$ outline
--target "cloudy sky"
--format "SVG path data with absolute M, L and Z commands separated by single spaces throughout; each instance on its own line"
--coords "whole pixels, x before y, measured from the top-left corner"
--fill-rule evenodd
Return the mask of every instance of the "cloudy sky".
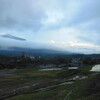
M 100 0 L 0 0 L 0 35 L 6 34 L 10 34 L 15 36 L 22 37 L 26 39 L 32 43 L 41 43 L 51 45 L 54 47 L 58 48 L 62 48 L 63 50 L 76 52 L 87 53 L 100 53 L 100 5 Z

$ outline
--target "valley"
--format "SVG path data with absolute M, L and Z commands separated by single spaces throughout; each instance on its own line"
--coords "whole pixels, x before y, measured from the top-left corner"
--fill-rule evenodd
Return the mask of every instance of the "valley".
M 73 69 L 63 68 L 60 70 L 42 70 L 42 73 L 40 69 L 41 68 L 34 68 L 16 69 L 12 69 L 6 70 L 8 69 L 2 70 L 0 72 L 3 75 L 0 75 L 0 99 L 5 100 L 42 100 L 78 100 L 86 100 L 84 99 L 81 99 L 82 94 L 85 95 L 85 90 L 82 88 L 86 88 L 87 86 L 88 81 L 93 79 L 97 75 L 99 75 L 99 73 L 95 72 L 90 72 L 93 66 L 84 66 L 86 67 L 81 67 L 77 69 Z M 87 100 L 92 100 L 90 99 L 86 99 Z M 89 97 L 87 96 L 86 96 L 87 98 Z M 100 91 L 98 91 L 99 92 L 100 94 Z M 97 100 L 99 100 L 98 98 Z

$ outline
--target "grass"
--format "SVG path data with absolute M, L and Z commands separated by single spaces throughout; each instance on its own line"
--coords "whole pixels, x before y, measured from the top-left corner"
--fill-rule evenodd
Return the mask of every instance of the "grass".
M 88 66 L 80 67 L 80 69 L 82 72 L 86 72 L 91 70 L 93 66 L 91 65 L 92 66 Z
M 20 76 L 25 76 L 29 77 L 34 76 L 47 76 L 45 75 L 49 76 L 53 76 L 53 77 L 57 75 L 57 73 L 61 72 L 62 71 L 64 70 L 58 70 L 54 71 L 56 70 L 46 71 L 40 71 L 39 68 L 30 68 L 32 69 L 28 68 L 30 69 L 20 69 L 16 70 L 16 74 Z
M 89 77 L 88 79 L 78 80 L 74 83 L 69 85 L 65 85 L 67 84 L 60 86 L 58 86 L 48 91 L 34 93 L 23 95 L 18 96 L 10 98 L 11 99 L 6 99 L 9 100 L 64 100 L 64 99 L 68 93 L 72 90 L 72 92 L 69 96 L 70 99 L 68 100 L 100 100 L 98 99 L 90 99 L 93 98 L 98 97 L 96 96 L 100 94 L 95 94 L 93 97 L 93 95 L 88 97 L 84 97 L 84 95 L 83 95 L 85 91 L 85 87 L 88 80 L 89 79 L 90 79 L 93 77 Z
M 87 92 L 86 89 L 89 81 L 95 77 L 91 75 L 92 76 L 90 76 L 86 79 L 81 80 L 77 80 L 75 83 L 75 87 L 72 92 L 70 96 L 70 100 L 100 100 L 100 93 L 98 93 L 91 95 L 87 96 L 86 93 Z
M 91 70 L 93 66 L 91 65 L 92 66 L 87 66 L 81 67 L 79 68 L 80 72 L 80 75 L 87 75 L 93 73 L 89 71 Z
M 71 95 L 70 96 L 70 100 L 76 100 L 81 97 L 82 97 L 85 90 L 83 89 L 85 89 L 85 85 L 87 81 L 87 79 L 83 79 L 85 80 L 78 80 L 75 84 L 75 88 L 73 90 Z
M 89 98 L 93 98 L 98 94 L 95 94 L 95 95 L 91 97 L 92 96 L 88 97 L 84 97 L 83 94 L 85 90 L 84 91 L 87 82 L 88 80 L 89 79 L 93 77 L 91 76 L 90 75 L 88 79 L 78 80 L 76 80 L 76 82 L 72 84 L 68 85 L 66 84 L 61 86 L 57 86 L 48 91 L 36 92 L 37 93 L 23 94 L 24 92 L 25 93 L 30 92 L 36 88 L 38 89 L 39 88 L 50 86 L 55 84 L 57 83 L 52 80 L 57 79 L 59 80 L 59 82 L 75 76 L 78 75 L 87 75 L 93 72 L 89 72 L 93 66 L 88 66 L 84 67 L 81 67 L 79 68 L 79 72 L 69 76 L 67 76 L 68 72 L 70 75 L 70 70 L 66 69 L 68 68 L 61 69 L 63 70 L 45 71 L 39 71 L 39 68 L 31 68 L 19 69 L 15 70 L 15 77 L 5 78 L 0 78 L 0 81 L 5 82 L 5 86 L 4 87 L 9 87 L 14 85 L 14 86 L 28 82 L 32 82 L 37 83 L 35 82 L 40 82 L 39 86 L 33 87 L 27 89 L 23 89 L 16 92 L 22 93 L 22 94 L 24 95 L 21 95 L 17 96 L 7 99 L 8 100 L 63 100 L 68 93 L 72 90 L 72 93 L 69 95 L 70 99 L 68 100 L 93 100 L 91 99 Z M 4 84 L 0 84 L 0 87 L 3 87 L 3 85 Z M 76 88 L 71 88 L 69 87 L 74 87 Z M 49 79 L 50 81 L 50 82 L 48 81 Z M 8 83 L 11 82 L 10 84 Z M 97 100 L 99 100 L 98 98 Z M 66 76 L 63 76 L 64 75 Z
M 6 99 L 9 100 L 63 100 L 68 92 L 69 92 L 70 89 L 67 89 L 71 86 L 69 85 L 61 85 L 63 86 L 58 86 L 55 88 L 51 90 L 47 91 L 34 93 L 23 95 L 18 96 L 10 98 L 11 99 Z
M 26 68 L 24 69 L 17 69 L 13 71 L 14 75 L 15 76 L 9 77 L 1 77 L 0 80 L 0 88 L 13 86 L 16 85 L 23 83 L 30 82 L 32 82 L 33 80 L 33 82 L 37 80 L 37 81 L 43 79 L 51 79 L 57 76 L 57 74 L 63 71 L 64 70 L 50 71 L 39 71 L 39 68 Z
M 100 93 L 98 93 L 85 97 L 81 97 L 83 98 L 77 100 L 100 100 Z

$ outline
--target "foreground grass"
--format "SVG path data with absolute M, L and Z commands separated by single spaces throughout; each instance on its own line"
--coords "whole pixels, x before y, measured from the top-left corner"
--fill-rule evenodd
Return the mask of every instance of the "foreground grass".
M 34 82 L 44 79 L 49 79 L 56 78 L 58 74 L 59 73 L 65 70 L 50 71 L 39 71 L 39 68 L 26 68 L 24 69 L 17 69 L 13 71 L 13 68 L 12 70 L 14 75 L 10 77 L 0 77 L 0 90 L 1 88 L 5 88 L 9 87 L 7 88 L 14 86 L 25 83 L 30 82 Z M 4 71 L 7 72 L 9 72 L 9 70 Z
M 93 96 L 93 95 L 88 97 L 84 97 L 85 87 L 87 83 L 87 82 L 89 78 L 90 79 L 93 77 L 89 77 L 88 79 L 82 79 L 84 80 L 78 80 L 74 83 L 69 85 L 67 84 L 59 86 L 58 86 L 48 91 L 43 91 L 29 94 L 21 95 L 13 97 L 9 99 L 6 100 L 64 100 L 64 99 L 67 95 L 69 96 L 65 99 L 68 100 L 66 99 L 71 100 L 100 100 L 98 99 L 92 99 L 90 98 L 94 98 L 97 94 Z
M 16 74 L 19 76 L 33 77 L 34 75 L 34 77 L 41 76 L 41 77 L 44 76 L 52 77 L 57 76 L 57 74 L 64 71 L 65 69 L 60 70 L 56 70 L 55 72 L 55 70 L 47 71 L 40 71 L 40 69 L 38 68 L 33 68 L 29 69 L 31 68 L 25 68 L 27 69 L 22 69 L 16 70 Z
M 98 93 L 85 97 L 81 97 L 83 98 L 77 100 L 100 100 L 100 93 Z
M 93 73 L 89 71 L 92 69 L 93 65 L 90 66 L 86 66 L 82 67 L 79 68 L 80 71 L 80 75 L 87 75 Z
M 18 96 L 14 97 L 10 98 L 12 99 L 6 99 L 9 100 L 63 100 L 68 92 L 69 92 L 71 88 L 68 88 L 72 85 L 61 85 L 63 86 L 58 86 L 52 89 L 52 90 L 41 92 L 34 93 L 23 95 Z
M 64 100 L 64 99 L 67 95 L 67 94 L 71 93 L 70 94 L 68 98 L 70 100 L 93 100 L 90 98 L 96 98 L 94 97 L 100 94 L 95 94 L 93 97 L 93 95 L 88 97 L 84 97 L 83 93 L 84 93 L 87 81 L 89 81 L 87 80 L 91 78 L 94 77 L 90 75 L 93 73 L 88 71 L 91 70 L 92 66 L 88 66 L 84 67 L 80 67 L 78 71 L 79 72 L 71 75 L 72 76 L 67 76 L 68 74 L 70 75 L 71 70 L 70 72 L 67 68 L 61 69 L 63 70 L 51 71 L 39 71 L 39 69 L 38 68 L 26 69 L 17 69 L 15 72 L 16 75 L 14 79 L 14 77 L 8 78 L 1 78 L 1 81 L 4 82 L 5 82 L 5 87 L 8 87 L 13 85 L 13 83 L 16 87 L 16 85 L 28 82 L 34 82 L 34 83 L 38 81 L 42 83 L 38 86 L 38 88 L 50 86 L 56 84 L 54 80 L 53 82 L 54 79 L 59 79 L 59 82 L 66 79 L 67 80 L 69 78 L 73 77 L 77 75 L 88 75 L 90 76 L 86 79 L 78 80 L 77 79 L 75 83 L 69 85 L 67 84 L 61 86 L 57 86 L 53 88 L 50 90 L 38 92 L 32 93 L 29 92 L 35 89 L 35 88 L 24 89 L 20 91 L 17 91 L 24 95 L 21 95 L 10 98 L 5 100 Z M 24 92 L 27 93 L 31 93 L 29 94 L 23 94 Z M 49 78 L 50 82 L 47 82 L 47 78 L 48 80 Z M 4 85 L 0 84 L 0 87 Z M 45 81 L 42 80 L 46 79 Z M 95 100 L 97 99 L 92 99 Z M 97 100 L 99 100 L 98 98 Z M 12 83 L 9 83 L 10 82 Z

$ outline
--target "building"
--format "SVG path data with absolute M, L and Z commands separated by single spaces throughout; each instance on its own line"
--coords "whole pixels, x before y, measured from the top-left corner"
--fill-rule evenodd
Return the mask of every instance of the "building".
M 83 65 L 83 64 L 80 58 L 73 58 L 71 62 L 70 64 L 69 62 L 69 66 L 72 67 L 78 67 Z

